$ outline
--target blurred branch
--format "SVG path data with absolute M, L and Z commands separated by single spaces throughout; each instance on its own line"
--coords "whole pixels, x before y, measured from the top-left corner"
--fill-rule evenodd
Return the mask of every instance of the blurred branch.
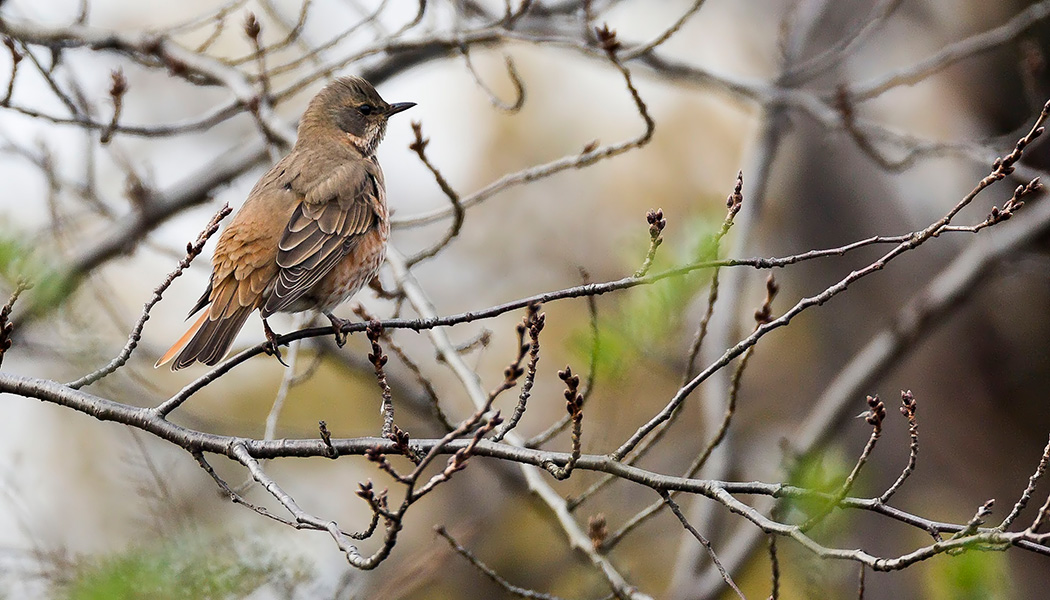
M 11 313 L 16 302 L 23 292 L 29 288 L 29 284 L 24 280 L 20 280 L 16 285 L 8 300 L 0 310 L 0 366 L 3 362 L 3 359 L 10 348 L 12 344 L 12 335 L 14 331 L 14 325 L 10 319 Z
M 449 200 L 453 211 L 453 221 L 446 235 L 431 247 L 409 258 L 407 262 L 410 267 L 428 258 L 435 256 L 447 246 L 461 231 L 465 215 L 465 210 L 459 195 L 429 159 L 425 151 L 430 140 L 423 137 L 421 122 L 413 121 L 412 126 L 415 141 L 408 147 L 416 153 L 422 163 L 432 174 L 439 187 Z
M 582 153 L 568 156 L 543 164 L 505 175 L 476 192 L 460 199 L 459 207 L 466 209 L 482 202 L 508 188 L 546 178 L 566 170 L 583 168 L 646 145 L 652 138 L 655 128 L 655 123 L 646 104 L 635 87 L 631 74 L 617 55 L 619 47 L 615 32 L 604 29 L 605 43 L 608 49 L 603 52 L 607 58 L 620 73 L 637 110 L 645 125 L 645 130 L 637 137 L 620 143 L 585 149 Z M 404 219 L 391 219 L 394 225 L 403 227 L 424 225 L 445 218 L 454 213 L 454 209 L 441 209 Z
M 436 533 L 446 540 L 452 549 L 466 560 L 487 578 L 508 593 L 516 597 L 538 600 L 562 600 L 557 596 L 537 592 L 511 584 L 492 569 L 479 560 L 472 552 L 461 545 L 448 532 L 444 526 L 439 526 L 435 528 Z
M 853 102 L 862 102 L 879 96 L 893 88 L 917 83 L 946 68 L 959 61 L 979 53 L 1003 46 L 1007 42 L 1017 39 L 1024 31 L 1043 20 L 1050 18 L 1050 1 L 1045 0 L 1030 6 L 1016 15 L 1006 23 L 1000 26 L 947 45 L 934 55 L 898 71 L 889 73 L 869 81 L 849 86 L 850 98 Z
M 813 306 L 821 305 L 847 289 L 849 285 L 871 274 L 881 270 L 897 256 L 914 249 L 940 234 L 945 227 L 949 226 L 956 215 L 983 191 L 993 184 L 1003 179 L 1013 171 L 1013 166 L 1021 157 L 1024 150 L 1032 141 L 1043 133 L 1042 125 L 1050 115 L 1050 102 L 1048 102 L 1029 132 L 1016 145 L 1013 152 L 994 162 L 992 172 L 984 178 L 964 197 L 940 219 L 917 233 L 908 240 L 899 244 L 879 259 L 863 268 L 852 272 L 847 276 L 817 295 L 801 299 L 796 305 L 779 317 L 757 328 L 755 332 L 726 351 L 718 360 L 710 365 L 679 390 L 662 411 L 640 428 L 618 449 L 612 454 L 612 458 L 621 459 L 660 424 L 668 419 L 694 388 L 749 347 L 753 345 L 770 330 L 787 325 L 794 316 Z
M 674 501 L 666 490 L 660 490 L 660 494 L 664 502 L 672 511 L 674 515 L 678 518 L 682 525 L 696 540 L 702 544 L 707 551 L 713 563 L 719 571 L 724 581 L 736 594 L 741 599 L 746 600 L 744 595 L 735 583 L 718 558 L 709 540 L 701 534 L 690 524 L 678 505 Z
M 155 290 L 151 299 L 147 302 L 126 343 L 120 354 L 104 367 L 77 380 L 66 384 L 70 389 L 77 389 L 94 383 L 109 375 L 124 366 L 138 345 L 145 322 L 149 319 L 151 310 L 163 298 L 163 294 L 178 277 L 189 267 L 192 262 L 202 251 L 207 240 L 216 233 L 222 220 L 233 211 L 225 204 L 212 218 L 194 242 L 187 244 L 187 253 L 185 257 Z
M 785 454 L 802 459 L 812 456 L 828 443 L 841 425 L 855 413 L 853 402 L 903 359 L 911 349 L 926 338 L 937 326 L 941 325 L 979 289 L 990 282 L 997 266 L 1005 259 L 1050 231 L 1050 203 L 1042 201 L 1033 204 L 1023 219 L 978 237 L 925 287 L 917 293 L 900 309 L 890 325 L 878 333 L 844 365 L 838 371 L 795 432 L 786 438 L 789 442 Z M 728 537 L 727 547 L 720 553 L 730 569 L 744 563 L 762 540 L 761 533 L 748 528 L 736 531 Z M 1021 166 L 1023 177 L 1032 176 L 1032 172 Z
M 566 503 L 541 476 L 539 470 L 522 463 L 521 470 L 530 491 L 540 498 L 559 523 L 573 548 L 583 553 L 604 576 L 617 597 L 632 600 L 644 600 L 650 597 L 638 592 L 623 576 L 609 560 L 594 549 L 589 538 L 569 511 Z M 454 348 L 444 331 L 438 327 L 428 330 L 439 355 L 457 376 L 474 405 L 480 410 L 487 407 L 490 398 L 481 388 L 475 376 Z M 393 248 L 389 248 L 387 259 L 408 300 L 423 319 L 435 319 L 434 308 L 408 268 L 403 257 Z M 504 439 L 504 445 L 524 449 L 524 441 L 515 432 L 509 432 Z M 533 465 L 556 469 L 568 465 L 572 458 L 571 454 L 564 462 L 547 460 Z

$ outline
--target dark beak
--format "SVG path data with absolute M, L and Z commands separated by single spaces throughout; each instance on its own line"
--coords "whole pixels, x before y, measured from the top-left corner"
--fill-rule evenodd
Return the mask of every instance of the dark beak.
M 388 117 L 414 107 L 417 103 L 409 102 L 403 102 L 399 103 L 390 104 L 386 112 L 386 116 Z

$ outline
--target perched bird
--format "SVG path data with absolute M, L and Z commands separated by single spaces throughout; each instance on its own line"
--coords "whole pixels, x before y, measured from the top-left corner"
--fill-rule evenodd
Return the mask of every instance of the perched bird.
M 414 103 L 386 103 L 369 83 L 358 77 L 344 77 L 331 82 L 312 99 L 300 121 L 297 140 L 291 152 L 259 180 L 216 244 L 211 282 L 188 316 L 203 311 L 195 323 L 157 362 L 157 367 L 173 360 L 171 370 L 183 369 L 196 361 L 212 366 L 224 358 L 248 316 L 257 308 L 261 314 L 266 335 L 276 353 L 275 335 L 265 320 L 274 313 L 316 310 L 329 317 L 341 343 L 339 331 L 345 321 L 333 315 L 331 311 L 374 278 L 384 258 L 390 228 L 382 172 L 375 155 L 389 117 L 412 107 Z

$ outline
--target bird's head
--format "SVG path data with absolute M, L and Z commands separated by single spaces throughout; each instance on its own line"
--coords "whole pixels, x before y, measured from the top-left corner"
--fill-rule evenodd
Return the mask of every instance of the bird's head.
M 300 129 L 300 140 L 304 139 L 302 127 L 318 129 L 330 135 L 346 136 L 353 145 L 365 155 L 373 154 L 384 135 L 388 117 L 413 107 L 416 103 L 406 102 L 391 104 L 382 99 L 372 85 L 360 77 L 347 76 L 332 81 L 315 96 L 304 113 Z

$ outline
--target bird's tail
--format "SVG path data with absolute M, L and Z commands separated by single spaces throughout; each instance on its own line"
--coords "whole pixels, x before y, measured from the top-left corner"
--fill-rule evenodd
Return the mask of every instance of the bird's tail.
M 205 311 L 189 329 L 156 363 L 155 368 L 175 359 L 171 366 L 173 371 L 188 367 L 196 361 L 209 365 L 215 365 L 227 355 L 234 339 L 243 326 L 253 307 L 241 307 L 231 314 L 214 319 L 209 318 L 209 310 Z

